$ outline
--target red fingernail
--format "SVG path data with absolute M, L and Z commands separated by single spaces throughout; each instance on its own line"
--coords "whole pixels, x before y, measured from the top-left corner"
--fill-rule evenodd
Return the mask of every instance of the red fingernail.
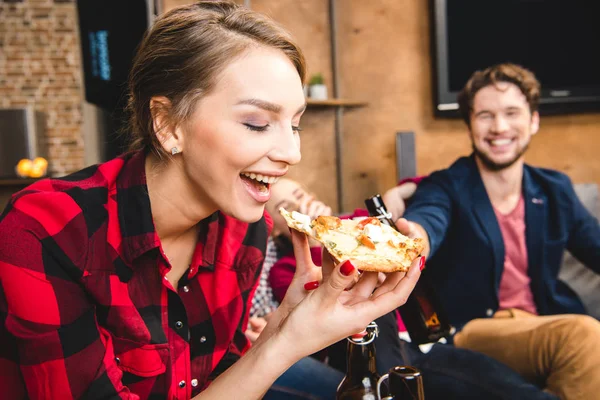
M 308 291 L 313 290 L 319 287 L 319 282 L 317 281 L 312 281 L 304 284 L 304 289 Z
M 425 264 L 426 258 L 425 256 L 422 256 L 420 260 L 419 267 L 421 271 L 425 268 Z
M 355 268 L 351 262 L 352 261 L 347 260 L 342 264 L 340 268 L 340 272 L 345 276 L 348 276 L 352 274 L 355 270 Z

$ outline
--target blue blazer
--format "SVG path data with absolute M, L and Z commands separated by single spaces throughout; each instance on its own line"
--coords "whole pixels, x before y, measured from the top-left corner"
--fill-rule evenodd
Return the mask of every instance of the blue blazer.
M 472 319 L 490 317 L 499 308 L 498 289 L 504 266 L 505 249 L 499 225 L 472 154 L 457 160 L 450 168 L 436 172 L 421 182 L 405 214 L 406 218 L 423 226 L 429 236 L 431 251 L 424 274 L 429 277 L 444 306 L 452 323 L 459 327 Z M 526 242 L 528 254 L 528 268 L 534 300 L 540 315 L 571 313 L 586 313 L 583 304 L 573 290 L 557 278 L 565 249 L 569 250 L 577 259 L 596 272 L 600 272 L 600 227 L 597 220 L 586 210 L 577 197 L 567 176 L 559 172 L 525 165 L 523 179 L 523 193 L 525 202 Z

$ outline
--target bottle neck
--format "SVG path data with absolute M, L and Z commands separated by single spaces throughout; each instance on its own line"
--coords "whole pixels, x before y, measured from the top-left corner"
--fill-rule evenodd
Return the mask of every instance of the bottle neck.
M 376 365 L 375 348 L 374 343 L 362 344 L 355 343 L 351 340 L 348 340 L 347 369 L 347 378 L 352 382 L 360 383 L 365 376 L 377 375 Z
M 370 216 L 377 217 L 382 223 L 387 225 L 395 229 L 397 229 L 391 215 L 388 211 L 380 196 L 378 195 L 373 197 L 365 200 L 368 212 Z

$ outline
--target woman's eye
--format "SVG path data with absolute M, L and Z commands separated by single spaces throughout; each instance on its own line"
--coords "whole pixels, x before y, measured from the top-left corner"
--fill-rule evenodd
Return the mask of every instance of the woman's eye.
M 293 131 L 298 133 L 302 131 L 303 129 L 299 126 L 292 126 L 292 129 Z
M 263 132 L 267 130 L 269 126 L 269 124 L 263 125 L 265 126 L 253 125 L 248 123 L 244 123 L 244 127 L 245 125 L 249 130 L 254 131 Z

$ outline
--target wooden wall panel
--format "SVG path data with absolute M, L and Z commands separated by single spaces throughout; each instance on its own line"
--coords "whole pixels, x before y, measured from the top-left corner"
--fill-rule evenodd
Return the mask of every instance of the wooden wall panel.
M 471 153 L 467 130 L 461 120 L 434 119 L 432 110 L 429 38 L 428 2 L 424 0 L 381 0 L 375 1 L 337 0 L 340 91 L 341 97 L 369 102 L 368 107 L 346 110 L 343 117 L 343 209 L 348 210 L 361 206 L 364 198 L 376 192 L 381 192 L 395 184 L 395 132 L 400 131 L 415 131 L 416 137 L 418 174 L 426 174 L 449 165 L 458 157 Z M 600 182 L 600 114 L 542 117 L 540 132 L 536 136 L 527 155 L 528 163 L 566 172 L 576 182 Z M 252 8 L 269 14 L 294 34 L 305 53 L 310 71 L 323 73 L 331 92 L 331 65 L 327 5 L 327 0 L 251 0 Z M 335 206 L 334 110 L 308 110 L 303 119 L 303 160 L 291 174 L 310 187 L 319 196 Z M 166 0 L 164 4 L 181 0 Z
M 338 1 L 340 35 L 339 33 L 342 86 L 347 96 L 369 101 L 370 107 L 344 115 L 346 153 L 344 165 L 345 192 L 344 197 L 346 210 L 361 204 L 362 199 L 377 190 L 382 191 L 395 183 L 395 158 L 394 149 L 395 131 L 411 130 L 416 132 L 418 174 L 426 174 L 449 165 L 458 157 L 470 153 L 470 143 L 466 128 L 461 120 L 437 120 L 433 119 L 429 40 L 428 2 L 420 0 L 381 0 L 376 2 Z M 528 163 L 567 172 L 575 182 L 600 182 L 600 114 L 542 117 L 540 132 L 534 139 L 527 155 Z

